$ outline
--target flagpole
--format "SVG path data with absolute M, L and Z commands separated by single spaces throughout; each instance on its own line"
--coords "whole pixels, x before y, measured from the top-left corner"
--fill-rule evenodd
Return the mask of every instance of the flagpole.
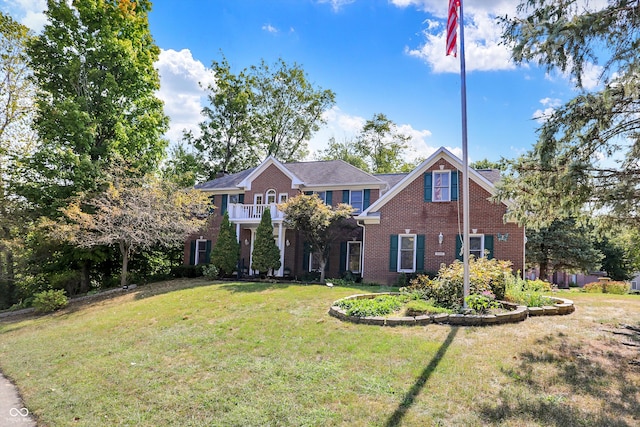
M 459 22 L 460 44 L 460 62 L 461 84 L 461 105 L 462 127 L 463 173 L 464 180 L 463 189 L 463 266 L 464 270 L 463 279 L 463 308 L 467 309 L 467 298 L 470 292 L 470 271 L 469 264 L 470 260 L 469 213 L 469 176 L 468 153 L 467 130 L 466 72 L 464 42 L 464 23 L 463 4 L 464 0 L 459 0 Z

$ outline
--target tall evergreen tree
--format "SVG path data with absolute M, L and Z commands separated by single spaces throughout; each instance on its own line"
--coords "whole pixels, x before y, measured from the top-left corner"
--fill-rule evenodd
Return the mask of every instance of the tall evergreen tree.
M 230 223 L 228 212 L 225 212 L 220 228 L 217 240 L 215 245 L 212 249 L 210 263 L 217 267 L 221 275 L 230 275 L 236 270 L 240 252 L 240 247 L 233 224 Z
M 548 281 L 553 272 L 561 270 L 579 272 L 587 272 L 592 271 L 600 267 L 600 263 L 603 258 L 602 253 L 594 247 L 594 242 L 586 228 L 578 225 L 574 219 L 559 219 L 554 221 L 548 226 L 527 230 L 526 256 L 529 266 L 538 266 L 540 270 L 540 277 Z
M 502 182 L 501 198 L 514 201 L 510 212 L 522 222 L 551 222 L 558 216 L 571 216 L 585 208 L 592 208 L 595 214 L 640 228 L 640 169 L 637 164 L 640 151 L 640 89 L 640 37 L 640 16 L 638 0 L 613 0 L 604 2 L 590 2 L 579 0 L 521 0 L 517 16 L 503 18 L 505 43 L 512 47 L 512 58 L 519 63 L 535 62 L 551 72 L 556 70 L 571 76 L 576 85 L 576 96 L 550 115 L 539 130 L 538 142 L 532 150 L 511 164 L 512 174 Z M 586 70 L 598 70 L 599 87 L 586 90 L 582 85 Z
M 280 255 L 280 251 L 275 242 L 273 234 L 273 228 L 270 209 L 265 209 L 262 216 L 261 221 L 257 228 L 256 233 L 252 256 L 252 264 L 251 268 L 258 271 L 262 274 L 266 274 L 270 270 L 278 270 L 281 266 Z

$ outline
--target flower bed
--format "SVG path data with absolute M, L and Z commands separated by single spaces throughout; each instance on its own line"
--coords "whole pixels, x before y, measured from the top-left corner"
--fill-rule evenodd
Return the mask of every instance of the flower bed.
M 416 316 L 365 316 L 361 317 L 347 314 L 346 310 L 340 306 L 339 302 L 357 299 L 373 299 L 385 295 L 401 295 L 397 293 L 380 293 L 378 294 L 363 294 L 353 295 L 334 302 L 329 310 L 329 314 L 344 321 L 363 324 L 383 326 L 416 325 L 427 325 L 433 323 L 469 326 L 490 325 L 520 322 L 524 320 L 529 316 L 550 315 L 562 315 L 572 313 L 575 309 L 572 301 L 554 297 L 550 298 L 556 303 L 552 306 L 534 307 L 528 307 L 499 300 L 500 307 L 507 311 L 494 314 L 451 314 L 445 313 L 427 314 Z

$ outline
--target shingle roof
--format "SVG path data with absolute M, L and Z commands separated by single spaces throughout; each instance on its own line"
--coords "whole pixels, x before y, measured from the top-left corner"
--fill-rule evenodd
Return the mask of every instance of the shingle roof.
M 319 161 L 287 163 L 282 165 L 298 178 L 303 181 L 305 187 L 317 187 L 343 185 L 371 185 L 383 187 L 386 181 L 367 173 L 352 165 L 341 160 L 332 160 L 330 161 Z M 237 189 L 242 181 L 253 172 L 257 168 L 252 168 L 233 174 L 225 175 L 221 177 L 195 186 L 196 189 L 205 190 L 224 190 Z
M 394 186 L 404 178 L 409 173 L 389 173 L 387 174 L 375 174 L 374 176 L 379 179 L 387 183 L 388 185 L 388 189 L 392 188 Z
M 501 174 L 500 170 L 496 169 L 478 169 L 480 170 L 475 170 L 486 179 L 493 184 L 497 183 L 501 178 Z
M 342 160 L 332 160 L 328 161 L 320 161 L 289 163 L 283 165 L 304 182 L 306 186 L 321 186 L 344 185 L 348 184 L 353 185 L 360 185 L 367 184 L 380 185 L 384 183 L 377 178 Z
M 237 188 L 240 182 L 256 168 L 251 168 L 237 173 L 227 175 L 199 184 L 195 186 L 196 189 L 205 190 L 212 190 L 233 189 Z

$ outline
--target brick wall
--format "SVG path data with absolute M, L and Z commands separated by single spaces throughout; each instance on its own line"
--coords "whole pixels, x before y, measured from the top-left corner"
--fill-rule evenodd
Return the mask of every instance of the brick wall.
M 462 231 L 463 225 L 462 221 L 463 175 L 459 172 L 459 202 L 424 202 L 424 179 L 422 173 L 411 183 L 380 209 L 380 224 L 366 225 L 364 275 L 366 281 L 388 284 L 395 283 L 400 273 L 389 271 L 390 245 L 390 234 L 408 234 L 425 234 L 425 256 L 424 265 L 426 271 L 437 271 L 442 263 L 449 264 L 456 259 L 456 238 Z M 514 271 L 523 269 L 524 229 L 512 223 L 503 223 L 503 217 L 506 212 L 506 205 L 489 202 L 490 193 L 471 180 L 470 205 L 470 229 L 477 229 L 477 234 L 494 235 L 494 258 L 512 260 Z M 453 166 L 441 158 L 430 170 L 439 170 L 442 164 L 445 170 L 456 170 Z M 497 233 L 508 234 L 507 241 L 499 241 Z M 441 246 L 438 242 L 438 236 L 441 232 L 444 238 Z

